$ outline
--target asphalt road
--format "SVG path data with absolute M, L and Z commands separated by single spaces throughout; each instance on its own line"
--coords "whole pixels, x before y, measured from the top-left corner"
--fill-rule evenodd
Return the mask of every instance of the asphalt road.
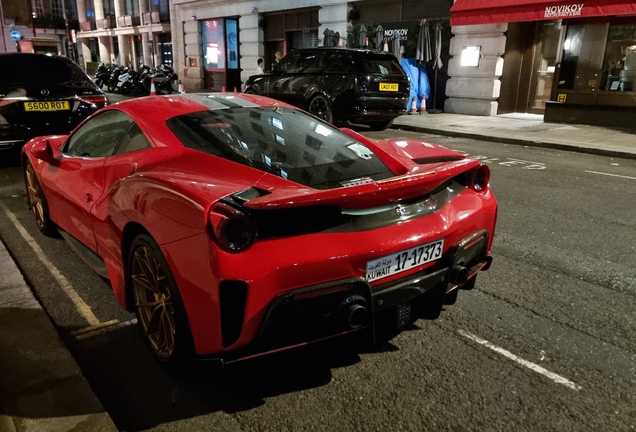
M 480 276 L 474 291 L 461 291 L 457 304 L 447 307 L 438 321 L 420 321 L 388 342 L 372 347 L 344 340 L 229 365 L 220 379 L 213 364 L 201 363 L 179 374 L 166 373 L 149 355 L 132 320 L 133 316 L 119 309 L 106 282 L 91 272 L 61 239 L 42 237 L 25 205 L 22 178 L 19 168 L 0 169 L 0 230 L 3 239 L 117 426 L 123 431 L 155 430 L 160 431 L 355 431 L 422 430 L 619 431 L 636 430 L 636 265 L 636 161 L 624 160 L 390 130 L 367 135 L 377 138 L 395 136 L 422 137 L 484 160 L 492 169 L 491 183 L 500 203 L 492 269 Z

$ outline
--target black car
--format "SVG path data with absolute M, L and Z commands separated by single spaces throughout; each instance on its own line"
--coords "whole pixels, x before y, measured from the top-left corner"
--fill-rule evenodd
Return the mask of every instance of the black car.
M 4 165 L 19 164 L 20 149 L 27 141 L 36 136 L 62 134 L 67 134 L 88 116 L 109 103 L 108 99 L 105 95 L 80 68 L 76 63 L 66 57 L 27 53 L 0 54 L 0 164 Z
M 248 77 L 244 92 L 271 97 L 301 108 L 331 123 L 347 122 L 369 125 L 372 129 L 380 130 L 390 126 L 394 119 L 406 111 L 409 95 L 409 80 L 394 55 L 369 50 L 336 48 L 309 48 L 290 51 L 270 73 Z

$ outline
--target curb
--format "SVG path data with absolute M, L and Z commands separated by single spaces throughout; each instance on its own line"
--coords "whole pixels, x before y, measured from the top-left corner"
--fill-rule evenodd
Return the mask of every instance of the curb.
M 487 136 L 480 134 L 428 127 L 394 123 L 390 129 L 399 129 L 412 132 L 417 132 L 448 136 L 453 137 L 473 139 L 482 141 L 495 142 L 514 145 L 525 146 L 583 153 L 600 156 L 628 159 L 636 160 L 636 154 L 613 150 L 601 149 L 570 144 L 564 144 L 551 141 L 533 141 L 525 139 L 496 136 Z

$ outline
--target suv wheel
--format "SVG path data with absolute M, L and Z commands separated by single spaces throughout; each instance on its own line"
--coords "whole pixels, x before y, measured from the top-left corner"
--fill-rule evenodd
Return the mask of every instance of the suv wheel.
M 308 111 L 318 117 L 330 123 L 333 123 L 333 115 L 330 104 L 328 100 L 325 96 L 321 95 L 316 95 L 310 102 Z

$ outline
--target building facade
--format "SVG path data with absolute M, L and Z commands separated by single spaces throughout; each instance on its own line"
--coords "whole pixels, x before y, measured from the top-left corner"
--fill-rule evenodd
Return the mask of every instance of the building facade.
M 76 19 L 73 13 L 75 2 L 70 0 L 0 0 L 0 33 L 2 37 L 0 44 L 0 52 L 33 52 L 65 55 L 75 60 L 76 54 L 73 42 L 73 31 L 70 24 Z
M 573 123 L 636 129 L 636 3 L 618 0 L 598 0 L 572 1 L 544 0 L 527 1 L 515 0 L 493 0 L 486 2 L 475 0 L 456 0 L 450 11 L 452 28 L 454 36 L 451 42 L 447 110 L 456 113 L 491 115 L 513 112 L 543 113 L 545 122 Z M 468 64 L 471 55 L 477 60 Z
M 78 0 L 77 9 L 80 30 L 77 35 L 78 43 L 87 71 L 98 62 L 128 66 L 136 70 L 142 65 L 155 66 L 162 64 L 173 65 L 172 41 L 169 4 L 168 0 Z
M 222 1 L 210 1 L 172 0 L 171 5 L 171 31 L 173 36 L 175 69 L 183 79 L 188 90 L 239 90 L 248 77 L 256 73 L 257 60 L 263 57 L 265 71 L 271 70 L 278 51 L 282 56 L 294 48 L 333 45 L 375 48 L 375 30 L 380 24 L 385 27 L 386 37 L 390 42 L 399 38 L 402 47 L 410 48 L 414 57 L 416 35 L 413 31 L 423 18 L 444 22 L 447 30 L 446 53 L 450 36 L 449 17 L 450 2 L 446 0 L 401 0 L 389 2 L 376 0 L 344 1 L 340 0 L 301 0 L 293 1 L 271 0 L 226 2 Z M 369 43 L 365 46 L 360 39 L 360 30 L 363 26 L 368 31 Z M 445 69 L 438 76 L 442 82 L 441 75 L 445 75 Z

